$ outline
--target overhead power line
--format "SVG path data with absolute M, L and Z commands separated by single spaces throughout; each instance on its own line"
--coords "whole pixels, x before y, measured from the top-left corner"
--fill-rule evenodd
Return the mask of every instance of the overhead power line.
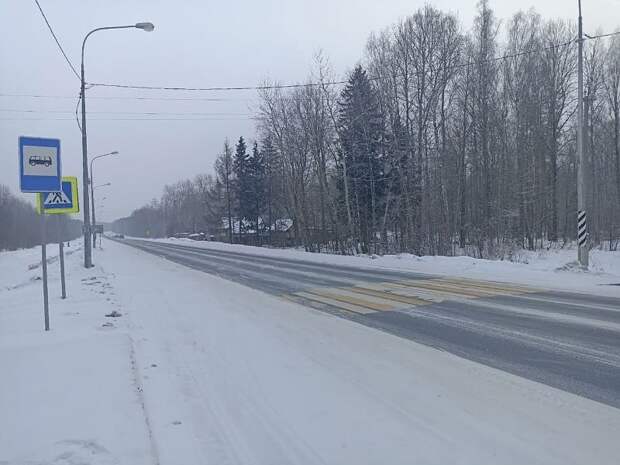
M 233 98 L 211 97 L 153 97 L 131 96 L 88 96 L 89 100 L 97 99 L 98 100 L 133 100 L 156 101 L 207 101 L 211 102 L 250 101 L 256 100 L 253 98 L 246 97 L 242 98 Z M 43 99 L 68 99 L 73 100 L 77 97 L 66 95 L 49 95 L 35 94 L 13 93 L 0 93 L 0 97 L 32 98 Z
M 282 89 L 326 86 L 345 84 L 349 81 L 331 81 L 327 82 L 298 84 L 271 85 L 255 86 L 245 86 L 213 87 L 194 87 L 172 86 L 153 86 L 139 85 L 108 83 L 96 83 L 88 82 L 91 87 L 106 87 L 130 89 L 147 90 L 187 91 L 254 91 L 276 89 Z
M 235 117 L 223 118 L 213 117 L 175 118 L 103 118 L 99 117 L 89 118 L 89 122 L 92 121 L 242 121 L 246 120 L 248 121 L 258 119 L 255 117 L 247 116 L 245 117 Z M 39 118 L 6 118 L 0 117 L 0 121 L 74 121 L 74 118 L 69 117 L 65 118 L 64 117 L 58 118 L 47 118 L 43 117 Z
M 89 87 L 100 87 L 141 90 L 185 91 L 190 92 L 241 91 L 253 91 L 300 88 L 343 85 L 347 83 L 347 80 L 337 80 L 335 81 L 315 82 L 291 84 L 281 84 L 249 86 L 223 86 L 201 87 L 170 86 L 139 85 L 119 83 L 104 83 L 88 82 Z M 441 71 L 472 66 L 479 64 L 496 62 L 562 47 L 575 43 L 576 38 L 567 42 L 515 52 L 483 60 L 471 60 L 465 63 L 460 63 L 444 67 Z M 207 98 L 177 98 L 155 97 L 109 97 L 91 97 L 102 99 L 125 99 L 148 100 L 190 100 L 225 101 L 225 99 Z M 61 46 L 37 0 L 34 0 L 45 20 L 47 25 L 59 48 L 75 75 L 80 78 Z M 38 98 L 75 98 L 71 97 L 36 95 L 0 94 L 0 96 L 20 96 Z M 620 30 L 614 33 L 586 36 L 587 40 L 591 40 L 614 36 L 620 34 Z M 380 80 L 380 76 L 370 76 L 369 80 Z
M 613 36 L 620 35 L 620 31 L 616 31 L 616 32 L 606 34 L 602 34 L 594 36 L 590 36 L 586 34 L 583 35 L 585 35 L 587 39 L 597 39 L 609 37 Z
M 282 84 L 251 86 L 206 87 L 161 86 L 134 85 L 130 84 L 110 83 L 96 83 L 90 82 L 89 85 L 93 87 L 106 87 L 127 89 L 148 90 L 183 91 L 254 91 L 284 89 L 327 86 L 342 85 L 347 83 L 347 80 L 340 80 L 336 81 L 317 82 L 293 84 Z M 574 43 L 574 39 L 560 44 L 555 44 L 545 47 L 525 50 L 483 60 L 471 61 L 465 63 L 461 63 L 445 67 L 442 69 L 455 69 L 485 63 L 489 63 L 531 54 L 562 47 Z M 370 80 L 379 80 L 381 77 L 371 75 Z
M 566 42 L 557 44 L 553 44 L 549 46 L 544 47 L 525 50 L 518 52 L 503 55 L 498 57 L 494 57 L 490 59 L 481 61 L 484 62 L 493 62 L 500 61 L 527 55 L 530 54 L 537 53 L 567 46 L 572 44 L 576 41 L 571 40 Z M 459 66 L 468 66 L 469 64 L 462 64 Z M 476 62 L 474 62 L 470 64 L 476 64 Z
M 251 116 L 251 113 L 229 112 L 168 112 L 146 111 L 142 112 L 138 111 L 88 111 L 87 114 L 105 114 L 116 115 L 120 114 L 125 115 L 149 115 L 153 116 L 162 115 L 191 116 Z M 63 114 L 73 114 L 73 111 L 63 110 L 50 110 L 28 109 L 10 109 L 0 108 L 0 112 L 27 113 L 40 113 Z
M 59 41 L 43 10 L 38 0 L 34 0 L 34 1 L 40 12 L 49 30 L 59 49 L 67 63 L 71 69 L 74 75 L 79 79 L 81 79 L 79 75 L 71 61 L 68 57 Z
M 82 126 L 79 117 L 78 112 L 81 101 L 82 95 L 82 94 L 81 90 L 78 96 L 77 101 L 74 112 L 75 116 L 75 120 L 80 133 L 82 132 Z
M 166 86 L 158 86 L 138 85 L 115 83 L 88 83 L 93 87 L 104 87 L 128 89 L 147 90 L 184 91 L 253 91 L 285 89 L 341 85 L 346 84 L 348 80 L 339 80 L 335 81 L 317 82 L 293 84 L 282 84 L 251 86 L 236 86 L 202 87 Z M 442 69 L 456 69 L 486 63 L 490 63 L 509 59 L 563 47 L 576 43 L 576 38 L 562 43 L 554 44 L 544 47 L 539 47 L 502 55 L 483 60 L 474 60 L 445 67 Z M 598 39 L 612 36 L 620 34 L 620 31 L 608 34 L 602 34 L 594 36 L 588 36 L 587 39 Z M 382 78 L 377 76 L 370 76 L 369 80 L 378 80 Z

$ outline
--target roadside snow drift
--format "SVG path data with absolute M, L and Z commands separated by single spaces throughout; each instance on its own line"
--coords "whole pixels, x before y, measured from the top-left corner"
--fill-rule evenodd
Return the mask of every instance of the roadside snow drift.
M 295 249 L 274 249 L 217 242 L 207 242 L 184 239 L 150 239 L 156 241 L 217 250 L 233 251 L 242 253 L 310 261 L 317 263 L 353 266 L 359 268 L 378 268 L 388 270 L 401 270 L 434 275 L 460 277 L 530 285 L 542 288 L 575 292 L 595 293 L 601 295 L 620 297 L 620 251 L 612 252 L 593 250 L 590 256 L 590 269 L 586 272 L 576 265 L 576 251 L 568 249 L 557 249 L 533 251 L 523 251 L 512 261 L 478 259 L 466 256 L 447 257 L 443 256 L 420 256 L 405 254 L 379 256 L 373 255 L 346 256 L 323 253 L 310 253 Z

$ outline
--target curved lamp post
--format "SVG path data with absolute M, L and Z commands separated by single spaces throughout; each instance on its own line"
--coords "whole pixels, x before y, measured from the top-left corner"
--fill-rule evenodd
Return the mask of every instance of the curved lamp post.
M 117 150 L 112 152 L 106 153 L 93 157 L 90 162 L 89 180 L 91 197 L 92 213 L 92 228 L 93 244 L 96 239 L 96 234 L 94 229 L 96 222 L 95 208 L 94 187 L 102 187 L 100 186 L 94 186 L 93 169 L 93 165 L 94 161 L 100 158 L 112 155 L 118 155 L 119 153 Z M 107 184 L 110 185 L 110 183 Z
M 93 229 L 94 229 L 96 223 L 95 212 L 96 211 L 95 207 L 95 203 L 94 190 L 95 190 L 99 188 L 111 186 L 111 182 L 108 182 L 103 184 L 97 185 L 93 187 L 91 181 L 91 190 L 92 212 L 92 221 Z M 95 243 L 96 239 L 96 233 L 93 231 L 93 243 Z M 104 197 L 101 201 L 106 200 L 107 197 Z M 92 170 L 92 166 L 91 169 Z M 92 175 L 92 171 L 91 172 Z
M 147 32 L 154 31 L 154 24 L 147 22 L 141 22 L 133 25 L 115 26 L 102 27 L 91 30 L 85 37 L 82 44 L 81 55 L 81 99 L 82 121 L 81 130 L 82 134 L 83 178 L 83 192 L 84 200 L 83 204 L 84 216 L 84 266 L 88 268 L 92 267 L 92 253 L 90 212 L 90 208 L 88 196 L 88 188 L 89 178 L 87 148 L 86 111 L 84 52 L 87 39 L 94 33 L 99 31 L 121 29 L 128 29 L 132 28 L 141 29 Z

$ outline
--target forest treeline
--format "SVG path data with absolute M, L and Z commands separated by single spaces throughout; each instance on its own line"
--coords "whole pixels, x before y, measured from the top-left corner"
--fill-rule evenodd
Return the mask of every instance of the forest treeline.
M 487 0 L 481 0 L 471 30 L 465 31 L 456 16 L 427 5 L 403 20 L 369 37 L 363 58 L 338 86 L 326 59 L 319 54 L 305 86 L 278 89 L 275 81 L 259 92 L 256 142 L 226 141 L 211 173 L 165 187 L 162 197 L 116 223 L 115 228 L 129 234 L 159 236 L 201 231 L 224 240 L 265 244 L 284 234 L 288 243 L 314 251 L 328 250 L 344 253 L 374 253 L 405 252 L 448 255 L 461 253 L 494 258 L 515 247 L 534 249 L 555 242 L 566 243 L 576 237 L 577 34 L 574 22 L 543 18 L 533 10 L 518 13 L 508 20 L 498 21 Z M 620 236 L 620 36 L 585 40 L 584 89 L 588 222 L 591 245 L 615 246 Z M 275 220 L 286 220 L 287 232 L 278 231 Z
M 41 217 L 36 212 L 32 204 L 12 194 L 8 187 L 0 184 L 0 251 L 32 247 L 41 244 Z M 76 239 L 81 233 L 82 221 L 71 219 L 65 215 L 49 215 L 47 222 L 47 243 L 57 243 L 61 238 L 66 241 Z

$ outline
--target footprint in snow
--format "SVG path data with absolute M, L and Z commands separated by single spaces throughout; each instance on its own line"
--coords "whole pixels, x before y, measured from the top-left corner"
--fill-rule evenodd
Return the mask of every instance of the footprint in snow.
M 41 448 L 35 451 L 24 460 L 17 461 L 13 462 L 9 461 L 8 464 L 17 465 L 49 464 L 77 464 L 100 465 L 119 465 L 121 462 L 111 454 L 109 450 L 94 441 L 90 440 L 72 439 L 57 442 L 47 447 Z

